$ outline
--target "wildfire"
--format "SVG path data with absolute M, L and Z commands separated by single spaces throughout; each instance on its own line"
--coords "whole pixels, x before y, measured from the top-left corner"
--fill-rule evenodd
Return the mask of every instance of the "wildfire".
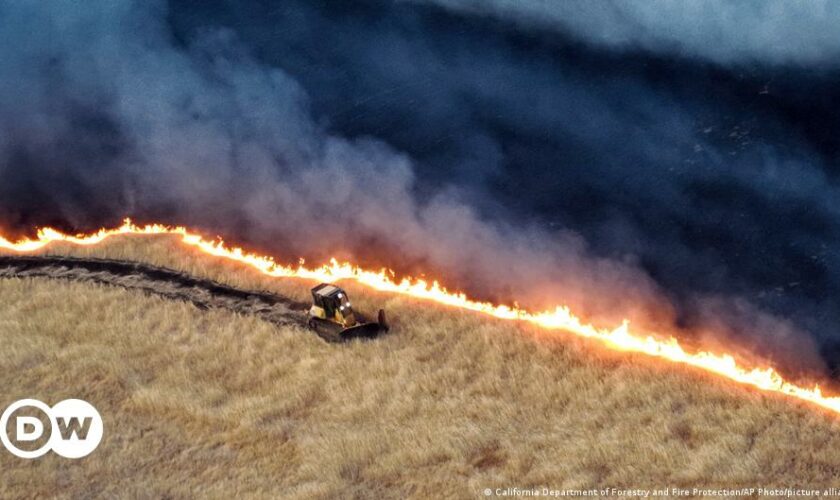
M 0 235 L 0 248 L 16 252 L 31 252 L 58 241 L 81 245 L 95 245 L 112 236 L 119 235 L 177 235 L 187 245 L 211 255 L 244 263 L 269 276 L 305 278 L 325 282 L 349 279 L 378 290 L 407 295 L 489 315 L 500 319 L 528 322 L 547 329 L 565 330 L 579 336 L 598 340 L 610 348 L 621 351 L 642 353 L 673 362 L 687 364 L 766 391 L 780 393 L 811 402 L 840 414 L 840 396 L 824 396 L 818 384 L 812 388 L 802 387 L 786 380 L 773 368 L 746 367 L 738 363 L 732 355 L 707 352 L 686 352 L 673 336 L 666 340 L 631 332 L 627 320 L 615 329 L 600 328 L 584 323 L 565 306 L 542 312 L 533 312 L 520 308 L 472 300 L 463 293 L 450 292 L 436 281 L 430 283 L 421 279 L 405 278 L 397 282 L 391 273 L 382 270 L 377 272 L 363 269 L 348 263 L 339 263 L 334 259 L 322 267 L 308 268 L 301 264 L 295 267 L 278 264 L 271 257 L 254 254 L 237 247 L 227 246 L 222 240 L 210 240 L 184 227 L 175 227 L 158 224 L 139 226 L 126 219 L 121 227 L 110 229 L 101 229 L 93 234 L 68 235 L 50 228 L 39 229 L 36 239 L 9 240 Z

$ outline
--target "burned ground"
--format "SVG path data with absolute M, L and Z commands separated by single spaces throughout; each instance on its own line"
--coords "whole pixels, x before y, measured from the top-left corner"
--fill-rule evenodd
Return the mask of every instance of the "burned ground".
M 242 290 L 213 280 L 197 278 L 167 268 L 140 263 L 107 259 L 48 256 L 0 256 L 0 278 L 43 278 L 102 284 L 140 291 L 168 299 L 189 302 L 201 309 L 224 309 L 235 313 L 253 315 L 280 326 L 293 325 L 304 326 L 308 304 L 290 300 L 280 295 L 268 292 Z

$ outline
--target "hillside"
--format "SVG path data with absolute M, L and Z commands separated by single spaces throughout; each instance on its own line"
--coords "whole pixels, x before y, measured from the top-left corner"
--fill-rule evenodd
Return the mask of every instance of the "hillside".
M 374 341 L 330 345 L 300 326 L 277 326 L 252 316 L 211 309 L 109 286 L 38 278 L 0 279 L 0 373 L 5 405 L 25 396 L 52 402 L 75 396 L 94 403 L 105 420 L 105 438 L 95 453 L 75 463 L 52 455 L 30 462 L 0 452 L 0 497 L 125 495 L 131 497 L 250 496 L 310 498 L 378 494 L 387 497 L 475 497 L 486 488 L 695 487 L 782 486 L 829 487 L 840 474 L 840 426 L 837 417 L 808 404 L 755 391 L 693 369 L 608 350 L 590 342 L 403 297 L 391 296 L 345 284 L 357 307 L 364 312 L 384 305 L 392 320 L 394 333 Z M 311 281 L 270 279 L 242 266 L 198 254 L 169 237 L 117 237 L 95 247 L 51 246 L 48 253 L 148 262 L 247 289 L 268 290 L 305 302 Z

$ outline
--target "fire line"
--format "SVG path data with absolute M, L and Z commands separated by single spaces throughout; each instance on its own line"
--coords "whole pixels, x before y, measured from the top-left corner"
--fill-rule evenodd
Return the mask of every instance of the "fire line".
M 12 241 L 0 235 L 0 248 L 20 253 L 36 251 L 53 242 L 64 242 L 84 246 L 95 245 L 112 236 L 121 235 L 179 235 L 183 243 L 211 255 L 240 262 L 256 269 L 263 274 L 274 277 L 295 277 L 327 282 L 350 279 L 377 290 L 411 296 L 507 320 L 528 322 L 546 329 L 567 331 L 579 336 L 598 340 L 611 349 L 627 352 L 641 353 L 673 362 L 690 365 L 764 391 L 780 393 L 813 403 L 840 414 L 840 396 L 824 396 L 818 384 L 808 388 L 787 381 L 773 368 L 746 367 L 738 363 L 732 355 L 707 352 L 686 352 L 674 336 L 664 340 L 631 332 L 627 320 L 614 329 L 599 328 L 583 322 L 565 306 L 558 306 L 553 310 L 534 312 L 521 308 L 472 300 L 463 293 L 450 292 L 436 281 L 430 283 L 422 279 L 404 278 L 398 282 L 384 270 L 376 272 L 331 259 L 330 264 L 315 268 L 285 266 L 275 262 L 273 258 L 248 252 L 238 247 L 227 246 L 222 240 L 210 240 L 184 227 L 155 224 L 137 226 L 126 218 L 122 226 L 111 229 L 103 229 L 91 234 L 68 235 L 51 228 L 39 228 L 36 239 Z

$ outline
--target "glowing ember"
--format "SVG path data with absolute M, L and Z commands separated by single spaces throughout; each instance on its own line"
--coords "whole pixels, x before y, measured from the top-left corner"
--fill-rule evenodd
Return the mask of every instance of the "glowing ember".
M 772 368 L 750 368 L 742 366 L 731 355 L 706 352 L 687 353 L 675 338 L 664 340 L 632 333 L 627 322 L 614 329 L 602 329 L 581 322 L 567 307 L 559 306 L 552 311 L 532 312 L 519 308 L 471 300 L 465 294 L 449 292 L 435 281 L 430 284 L 424 280 L 407 278 L 397 282 L 385 271 L 373 272 L 345 263 L 339 263 L 334 259 L 327 265 L 312 270 L 301 265 L 295 268 L 278 264 L 270 257 L 249 253 L 237 247 L 228 247 L 221 241 L 211 241 L 183 227 L 172 227 L 159 224 L 136 226 L 126 219 L 123 225 L 114 229 L 102 229 L 92 234 L 71 236 L 49 228 L 39 229 L 36 240 L 26 239 L 14 242 L 0 236 L 0 248 L 18 252 L 29 252 L 37 250 L 57 240 L 79 245 L 94 245 L 113 235 L 156 235 L 163 234 L 180 236 L 184 243 L 212 255 L 244 263 L 269 276 L 305 278 L 325 282 L 349 279 L 381 291 L 403 294 L 489 315 L 499 318 L 533 323 L 547 329 L 561 329 L 583 337 L 598 339 L 610 348 L 622 351 L 642 353 L 674 362 L 687 364 L 766 391 L 780 393 L 811 402 L 840 414 L 840 396 L 828 397 L 823 395 L 819 387 L 805 388 L 784 380 L 780 374 Z

